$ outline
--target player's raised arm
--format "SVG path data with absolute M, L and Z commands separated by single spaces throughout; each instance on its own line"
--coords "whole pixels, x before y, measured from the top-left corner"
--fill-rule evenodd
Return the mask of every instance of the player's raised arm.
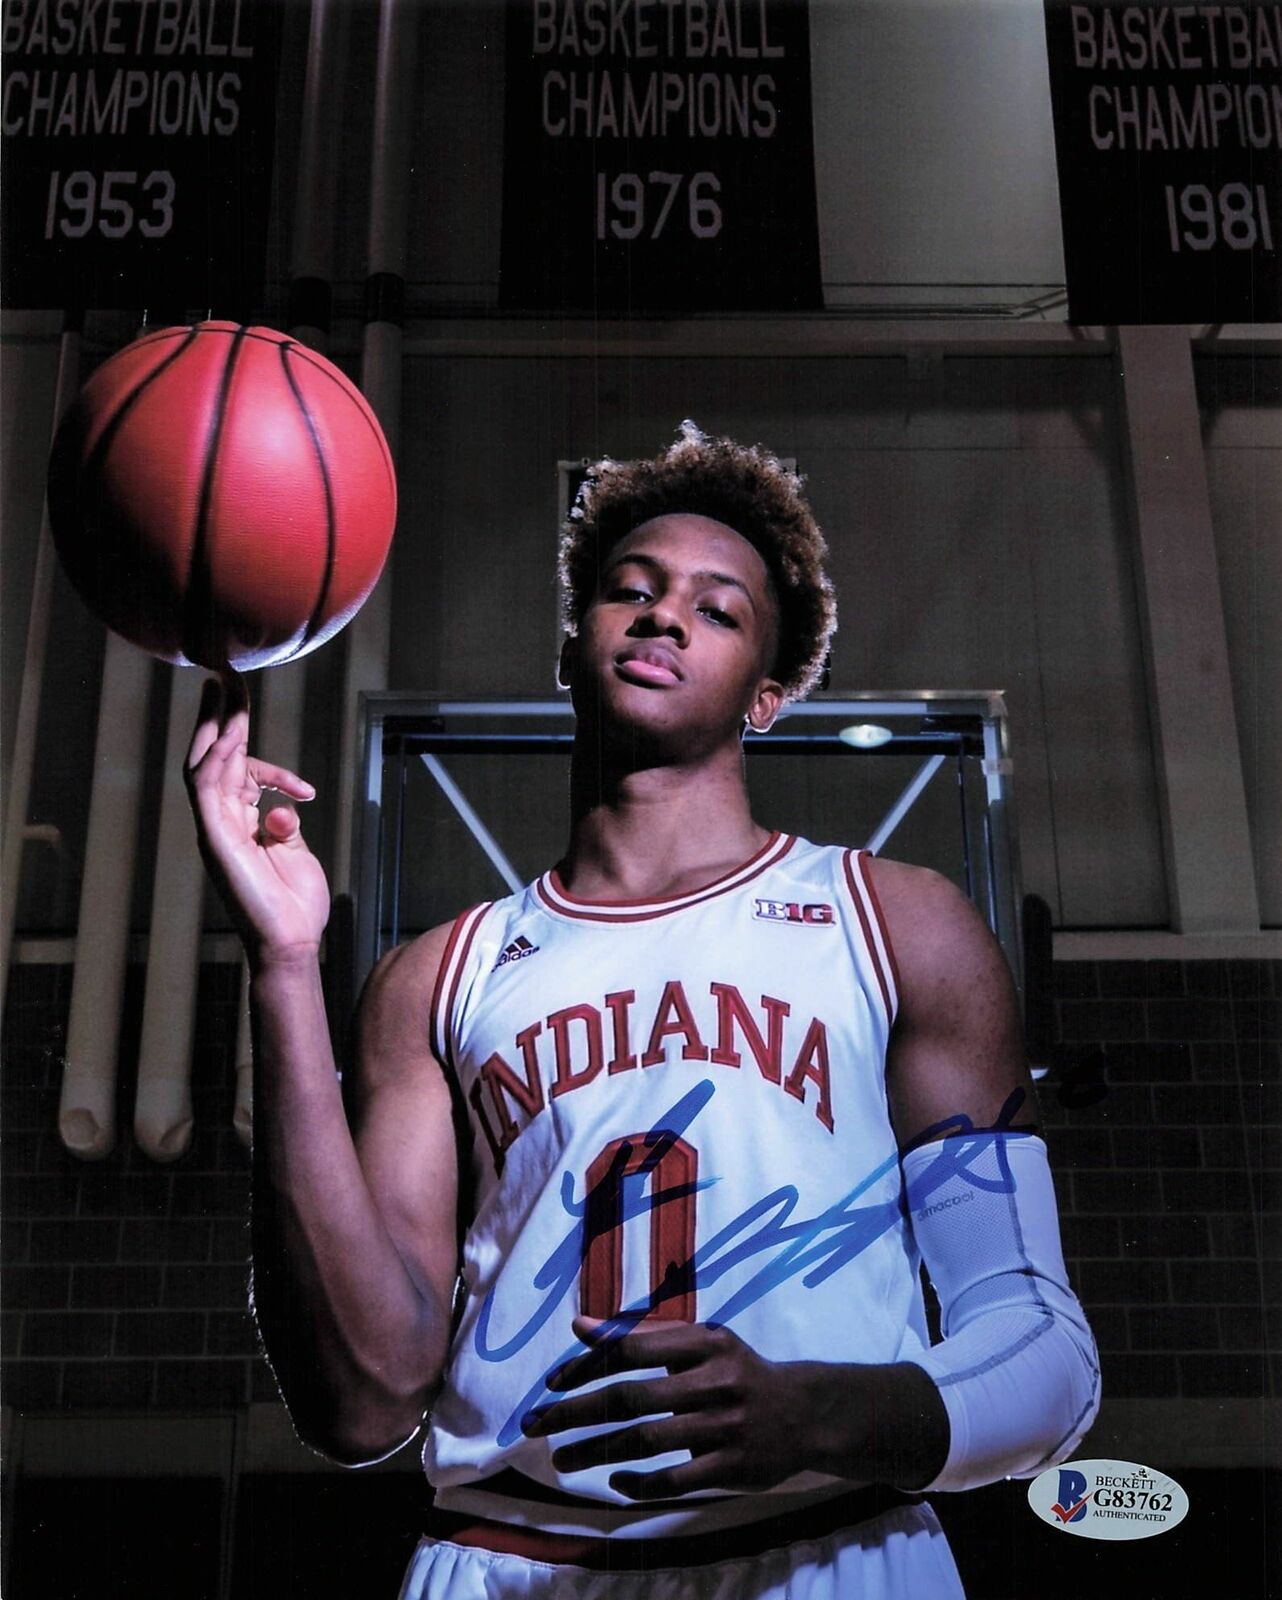
M 329 893 L 324 871 L 305 843 L 294 804 L 312 799 L 312 785 L 288 770 L 249 754 L 249 706 L 245 679 L 231 670 L 206 682 L 184 771 L 203 860 L 242 936 L 250 962 L 276 959 L 286 953 L 315 958 L 329 916 Z M 273 789 L 291 802 L 271 809 L 260 819 L 260 796 Z
M 1100 1397 L 1095 1345 L 1063 1267 L 1055 1197 L 1025 1061 L 1014 986 L 1002 953 L 973 906 L 948 881 L 920 869 L 877 861 L 873 876 L 899 960 L 900 1009 L 886 1065 L 890 1106 L 900 1142 L 911 1226 L 940 1301 L 943 1342 L 912 1360 L 934 1382 L 947 1417 L 947 1451 L 928 1487 L 960 1490 L 1007 1476 L 1031 1475 L 1068 1454 L 1093 1421 Z
M 439 1378 L 446 1352 L 454 1268 L 456 1183 L 448 1091 L 425 1041 L 424 1019 L 444 938 L 430 935 L 385 959 L 370 980 L 362 1007 L 358 1075 L 360 1134 L 355 1142 L 344 1113 L 322 996 L 318 952 L 329 908 L 324 872 L 305 845 L 293 809 L 280 806 L 258 824 L 258 793 L 268 786 L 300 801 L 312 792 L 302 779 L 248 755 L 249 724 L 242 692 L 233 681 L 226 716 L 211 693 L 202 707 L 188 762 L 188 780 L 203 855 L 244 937 L 249 960 L 256 1066 L 253 1165 L 254 1310 L 275 1372 L 300 1435 L 339 1460 L 359 1462 L 386 1455 L 413 1434 Z

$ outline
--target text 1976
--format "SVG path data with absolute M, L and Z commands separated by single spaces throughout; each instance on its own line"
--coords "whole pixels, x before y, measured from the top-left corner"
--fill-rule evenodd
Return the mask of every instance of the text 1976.
M 638 173 L 623 172 L 613 177 L 598 172 L 596 179 L 596 239 L 603 240 L 610 236 L 629 241 L 645 235 L 657 240 L 670 225 L 680 226 L 672 215 L 683 216 L 689 231 L 695 238 L 715 238 L 722 230 L 723 214 L 717 197 L 721 191 L 721 183 L 714 172 L 704 171 L 691 175 L 653 170 L 644 178 Z M 676 206 L 683 187 L 685 191 L 685 207 Z

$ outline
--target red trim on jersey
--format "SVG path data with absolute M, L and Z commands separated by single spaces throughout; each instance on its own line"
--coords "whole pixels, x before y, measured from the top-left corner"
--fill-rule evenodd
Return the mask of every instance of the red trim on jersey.
M 897 998 L 901 992 L 900 976 L 894 948 L 881 904 L 872 876 L 867 865 L 867 852 L 861 850 L 858 854 L 860 875 L 867 888 L 870 901 L 876 917 L 889 964 L 890 972 Z
M 450 1056 L 450 1033 L 449 1026 L 462 969 L 484 912 L 488 910 L 492 902 L 481 902 L 459 914 L 452 925 L 437 973 L 429 1011 L 430 1038 L 434 1051 L 438 1035 L 444 1044 L 446 1057 Z M 454 955 L 469 918 L 473 918 L 468 934 L 459 951 L 444 1012 L 441 1005 L 444 988 Z M 452 1059 L 442 1063 L 453 1067 Z M 438 1019 L 442 1025 L 438 1028 Z
M 555 868 L 541 876 L 536 886 L 539 897 L 546 906 L 563 916 L 589 921 L 627 923 L 653 919 L 719 896 L 751 881 L 767 868 L 784 859 L 796 842 L 795 837 L 774 831 L 760 850 L 739 866 L 699 889 L 678 895 L 615 901 L 596 901 L 574 896 L 565 889 Z
M 888 985 L 859 888 L 855 880 L 852 863 L 862 852 L 847 851 L 842 858 L 850 895 L 857 913 L 866 948 L 882 994 L 888 1026 L 893 1026 L 895 1012 Z M 867 879 L 860 874 L 866 884 Z

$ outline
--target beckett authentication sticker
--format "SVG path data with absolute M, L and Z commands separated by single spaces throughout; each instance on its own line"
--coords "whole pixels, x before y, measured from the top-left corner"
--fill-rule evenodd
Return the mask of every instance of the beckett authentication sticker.
M 1029 1484 L 1028 1501 L 1034 1512 L 1048 1524 L 1083 1537 L 1105 1540 L 1132 1540 L 1150 1537 L 1174 1527 L 1183 1520 L 1189 1509 L 1188 1495 L 1174 1479 L 1136 1463 L 1104 1459 L 1065 1462 L 1042 1473 Z

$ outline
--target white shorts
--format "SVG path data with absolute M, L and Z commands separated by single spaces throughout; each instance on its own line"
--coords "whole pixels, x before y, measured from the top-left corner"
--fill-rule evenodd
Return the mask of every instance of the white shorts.
M 963 1588 L 942 1530 L 928 1504 L 898 1506 L 852 1528 L 841 1529 L 816 1539 L 734 1560 L 694 1566 L 615 1572 L 560 1566 L 430 1538 L 422 1539 L 411 1561 L 399 1600 L 964 1600 Z M 626 1541 L 615 1540 L 621 1566 L 626 1560 Z

